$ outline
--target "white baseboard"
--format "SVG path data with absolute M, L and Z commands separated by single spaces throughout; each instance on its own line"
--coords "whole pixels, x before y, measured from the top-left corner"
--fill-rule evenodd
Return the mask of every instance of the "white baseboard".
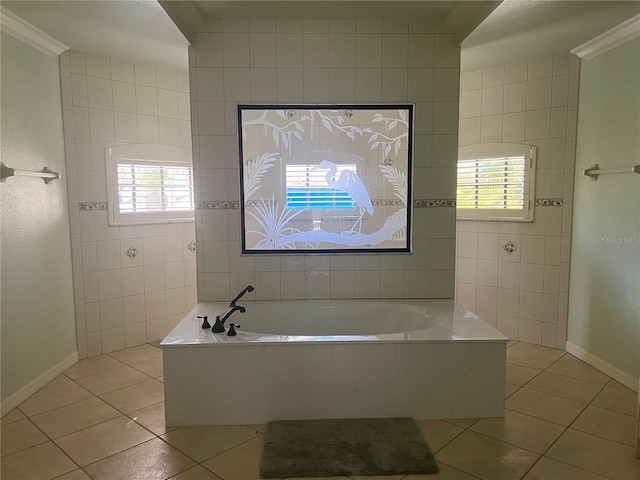
M 31 381 L 16 392 L 11 395 L 0 403 L 0 415 L 3 416 L 9 412 L 45 385 L 71 366 L 78 362 L 78 352 L 76 351 Z
M 590 353 L 578 346 L 567 341 L 565 346 L 566 351 L 604 373 L 633 391 L 638 392 L 639 384 L 639 379 L 632 376 L 594 355 Z

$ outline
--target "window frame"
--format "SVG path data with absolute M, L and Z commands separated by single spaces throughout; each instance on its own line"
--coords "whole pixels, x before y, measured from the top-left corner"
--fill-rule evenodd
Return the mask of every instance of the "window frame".
M 360 254 L 403 254 L 412 253 L 414 104 L 237 104 L 238 126 L 237 131 L 239 152 L 241 255 Z M 374 212 L 368 214 L 375 218 L 377 230 L 369 233 L 375 243 L 361 241 L 358 222 L 341 229 L 339 223 L 348 217 L 339 210 L 316 210 L 288 217 L 284 213 L 295 211 L 280 209 L 286 203 L 286 184 L 282 164 L 282 151 L 290 155 L 292 144 L 301 158 L 316 160 L 318 164 L 325 160 L 333 164 L 341 163 L 338 159 L 347 154 L 362 153 L 364 172 L 373 169 L 378 173 L 371 176 L 381 183 L 380 190 L 391 198 L 370 197 L 380 193 L 368 192 Z M 341 126 L 344 119 L 337 124 L 326 118 L 328 112 L 338 113 L 351 119 L 355 113 L 371 117 L 361 124 Z M 274 164 L 273 176 L 266 174 L 264 179 L 274 184 L 264 197 L 255 197 L 259 187 L 256 179 Z M 321 229 L 324 236 L 306 236 L 317 230 L 318 223 L 325 219 L 335 222 L 333 231 Z M 294 229 L 282 225 L 298 223 L 305 220 L 313 224 L 306 230 L 291 233 Z M 355 141 L 353 127 L 357 136 L 365 134 L 363 143 L 354 144 L 354 149 L 345 148 L 349 144 L 347 138 Z M 361 205 L 352 216 L 355 223 L 363 218 Z M 379 135 L 397 128 L 391 137 Z M 379 239 L 393 229 L 392 237 Z M 328 151 L 331 157 L 324 157 L 317 155 Z M 280 117 L 265 119 L 272 112 Z M 305 121 L 303 128 L 293 125 Z M 282 221 L 273 222 L 277 214 Z M 299 122 L 290 118 L 300 115 Z M 246 127 L 257 131 L 247 133 Z M 288 240 L 289 235 L 299 239 Z M 273 127 L 285 126 L 288 130 Z M 271 223 L 266 227 L 267 218 Z
M 180 223 L 193 222 L 195 218 L 195 198 L 193 203 L 194 209 L 178 211 L 128 212 L 119 212 L 118 164 L 130 164 L 176 167 L 190 167 L 193 176 L 193 165 L 191 149 L 187 148 L 152 144 L 132 144 L 105 148 L 108 224 L 112 226 L 123 226 Z
M 460 161 L 491 159 L 506 157 L 521 156 L 525 157 L 523 195 L 523 209 L 460 208 L 458 200 L 456 207 L 456 220 L 465 220 L 520 222 L 534 222 L 536 163 L 536 147 L 531 145 L 508 143 L 488 143 L 460 146 L 458 152 L 458 166 Z M 456 170 L 456 180 L 458 180 L 458 170 Z

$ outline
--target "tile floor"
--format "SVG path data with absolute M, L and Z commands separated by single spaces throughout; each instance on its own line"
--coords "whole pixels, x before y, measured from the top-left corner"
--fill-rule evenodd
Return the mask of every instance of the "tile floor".
M 79 362 L 2 418 L 1 435 L 2 454 L 1 479 L 6 480 L 87 480 L 165 480 L 256 480 L 262 448 L 264 425 L 166 428 L 164 422 L 161 350 L 149 344 Z M 440 475 L 408 475 L 404 480 L 517 480 L 640 480 L 640 462 L 633 454 L 637 394 L 563 351 L 514 342 L 507 349 L 507 410 L 504 418 L 475 420 L 421 421 L 420 426 L 441 468 Z M 403 476 L 375 477 L 400 480 Z

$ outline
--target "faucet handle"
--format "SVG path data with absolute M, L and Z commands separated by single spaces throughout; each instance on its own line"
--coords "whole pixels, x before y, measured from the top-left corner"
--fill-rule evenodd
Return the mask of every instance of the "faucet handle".
M 203 329 L 207 329 L 211 328 L 211 326 L 208 321 L 208 316 L 206 315 L 202 316 L 197 316 L 197 318 L 203 318 L 203 322 L 201 328 Z
M 230 323 L 230 327 L 228 331 L 227 336 L 236 336 L 237 334 L 235 327 L 240 328 L 240 325 L 232 323 Z

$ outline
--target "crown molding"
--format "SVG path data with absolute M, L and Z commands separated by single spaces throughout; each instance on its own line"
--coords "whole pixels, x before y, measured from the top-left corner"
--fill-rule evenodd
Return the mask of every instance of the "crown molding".
M 70 48 L 54 38 L 21 18 L 4 7 L 0 5 L 0 30 L 29 45 L 52 57 L 56 57 Z
M 570 53 L 575 54 L 585 61 L 624 43 L 640 35 L 640 15 L 637 15 L 598 36 L 571 50 Z

